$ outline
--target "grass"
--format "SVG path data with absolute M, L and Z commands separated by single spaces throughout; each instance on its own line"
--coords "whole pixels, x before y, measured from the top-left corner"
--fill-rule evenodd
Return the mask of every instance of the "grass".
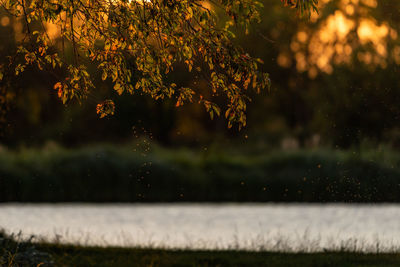
M 400 202 L 400 153 L 382 149 L 373 152 L 324 150 L 271 151 L 267 153 L 233 152 L 229 149 L 211 148 L 207 150 L 197 151 L 161 148 L 150 144 L 145 140 L 140 142 L 122 147 L 106 145 L 91 146 L 75 149 L 55 147 L 14 151 L 4 150 L 0 151 L 0 202 L 12 201 L 33 202 L 155 202 L 219 202 L 223 201 L 234 202 L 292 202 Z
M 0 266 L 5 267 L 34 266 L 41 266 L 43 267 L 54 266 L 54 263 L 51 258 L 51 255 L 43 251 L 38 250 L 35 245 L 32 241 L 33 237 L 26 239 L 22 241 L 21 234 L 13 235 L 7 235 L 2 231 L 0 229 Z
M 400 266 L 400 254 L 367 254 L 344 252 L 300 253 L 282 253 L 260 252 L 232 251 L 201 251 L 179 250 L 135 249 L 137 248 L 114 248 L 84 247 L 53 245 L 48 244 L 37 247 L 42 251 L 51 255 L 54 262 L 55 266 L 105 266 L 181 266 L 344 266 Z
M 363 253 L 347 251 L 330 251 L 314 253 L 294 253 L 272 252 L 263 251 L 259 252 L 228 250 L 211 251 L 207 250 L 180 250 L 140 248 L 96 247 L 85 247 L 81 246 L 43 243 L 32 242 L 32 239 L 23 241 L 19 236 L 8 236 L 0 231 L 0 266 L 14 267 L 21 266 L 43 267 L 62 266 L 86 267 L 93 266 L 99 267 L 148 266 L 261 266 L 400 266 L 400 253 Z

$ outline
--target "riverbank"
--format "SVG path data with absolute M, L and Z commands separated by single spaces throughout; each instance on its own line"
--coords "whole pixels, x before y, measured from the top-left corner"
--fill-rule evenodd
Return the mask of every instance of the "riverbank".
M 326 267 L 331 266 L 339 266 L 343 267 L 350 266 L 400 266 L 400 254 L 367 254 L 340 252 L 310 253 L 312 254 L 302 253 L 293 254 L 285 253 L 253 252 L 235 251 L 183 251 L 138 249 L 106 248 L 88 248 L 68 246 L 57 246 L 47 245 L 40 248 L 52 255 L 57 266 L 102 266 L 106 267 L 117 266 L 208 266 L 322 266 Z
M 38 266 L 45 267 L 62 266 L 87 267 L 94 266 L 99 267 L 142 266 L 325 266 L 350 266 L 400 266 L 400 253 L 363 253 L 355 252 L 349 247 L 339 251 L 328 251 L 316 253 L 292 253 L 270 252 L 266 251 L 258 252 L 235 250 L 182 250 L 139 248 L 103 247 L 91 247 L 72 245 L 65 245 L 54 243 L 35 242 L 31 239 L 21 241 L 20 235 L 9 236 L 0 231 L 0 266 L 14 267 L 21 266 Z
M 44 244 L 40 244 L 35 247 L 41 252 L 48 255 L 42 266 L 64 266 L 85 267 L 94 266 L 99 267 L 136 266 L 140 267 L 147 266 L 161 266 L 165 267 L 170 266 L 286 266 L 322 266 L 326 267 L 331 266 L 339 266 L 344 267 L 349 266 L 383 266 L 387 267 L 400 265 L 400 254 L 367 254 L 347 252 L 300 253 L 283 253 L 261 252 L 231 251 L 207 251 L 173 250 L 145 249 L 135 248 L 119 248 L 85 247 L 62 245 Z M 9 266 L 18 266 L 16 261 L 15 264 Z

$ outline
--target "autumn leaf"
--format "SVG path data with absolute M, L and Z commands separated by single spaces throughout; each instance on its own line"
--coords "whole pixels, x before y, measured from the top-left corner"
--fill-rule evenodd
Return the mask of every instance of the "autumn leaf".
M 113 115 L 115 111 L 115 105 L 113 101 L 111 100 L 105 100 L 104 102 L 97 104 L 96 109 L 96 113 L 100 115 L 100 118 L 103 118 L 109 115 Z

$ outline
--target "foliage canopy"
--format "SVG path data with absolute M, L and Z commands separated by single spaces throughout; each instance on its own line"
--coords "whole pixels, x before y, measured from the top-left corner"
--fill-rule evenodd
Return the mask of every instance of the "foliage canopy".
M 9 57 L 10 61 L 0 66 L 0 80 L 6 80 L 8 75 L 17 75 L 32 67 L 55 74 L 58 80 L 54 87 L 64 105 L 75 98 L 79 100 L 86 98 L 94 87 L 93 76 L 87 65 L 95 65 L 104 81 L 109 80 L 113 83 L 113 88 L 118 94 L 127 93 L 136 93 L 147 94 L 156 99 L 175 98 L 177 107 L 195 100 L 204 105 L 211 118 L 221 113 L 220 108 L 212 101 L 212 97 L 223 96 L 227 99 L 224 112 L 229 128 L 236 122 L 239 128 L 246 125 L 246 102 L 250 100 L 247 91 L 251 89 L 259 92 L 269 86 L 268 74 L 259 70 L 260 59 L 253 58 L 231 40 L 236 36 L 232 31 L 237 27 L 243 28 L 247 34 L 251 24 L 260 21 L 259 9 L 264 6 L 257 0 L 221 0 L 209 1 L 187 0 L 2 0 L 2 6 L 10 15 L 24 22 L 24 37 L 18 45 L 17 53 Z M 179 86 L 172 82 L 168 82 L 166 77 L 179 64 L 184 64 L 188 71 L 207 76 L 210 91 L 209 98 L 192 88 Z M 317 0 L 282 0 L 283 4 L 296 8 L 301 15 L 308 15 L 317 8 Z M 97 105 L 97 113 L 102 117 L 114 113 L 114 104 L 112 100 L 107 100 Z M 48 26 L 56 27 L 59 33 L 58 38 L 51 38 L 48 33 Z M 66 51 L 72 54 L 71 58 L 65 56 Z

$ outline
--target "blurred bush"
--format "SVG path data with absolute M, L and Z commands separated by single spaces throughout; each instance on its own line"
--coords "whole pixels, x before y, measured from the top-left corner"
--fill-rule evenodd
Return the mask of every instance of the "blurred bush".
M 229 201 L 249 201 L 342 202 L 400 202 L 400 155 L 395 153 L 382 152 L 378 159 L 377 153 L 370 155 L 368 151 L 360 153 L 327 150 L 307 151 L 298 150 L 290 152 L 278 151 L 264 155 L 253 155 L 246 153 L 217 152 L 213 151 L 167 150 L 156 146 L 134 150 L 137 145 L 128 145 L 121 147 L 103 145 L 71 150 L 57 147 L 42 149 L 31 149 L 15 152 L 4 150 L 0 153 L 0 201 L 47 202 L 63 202 L 67 201 L 90 202 L 137 202 L 214 201 L 218 202 Z

